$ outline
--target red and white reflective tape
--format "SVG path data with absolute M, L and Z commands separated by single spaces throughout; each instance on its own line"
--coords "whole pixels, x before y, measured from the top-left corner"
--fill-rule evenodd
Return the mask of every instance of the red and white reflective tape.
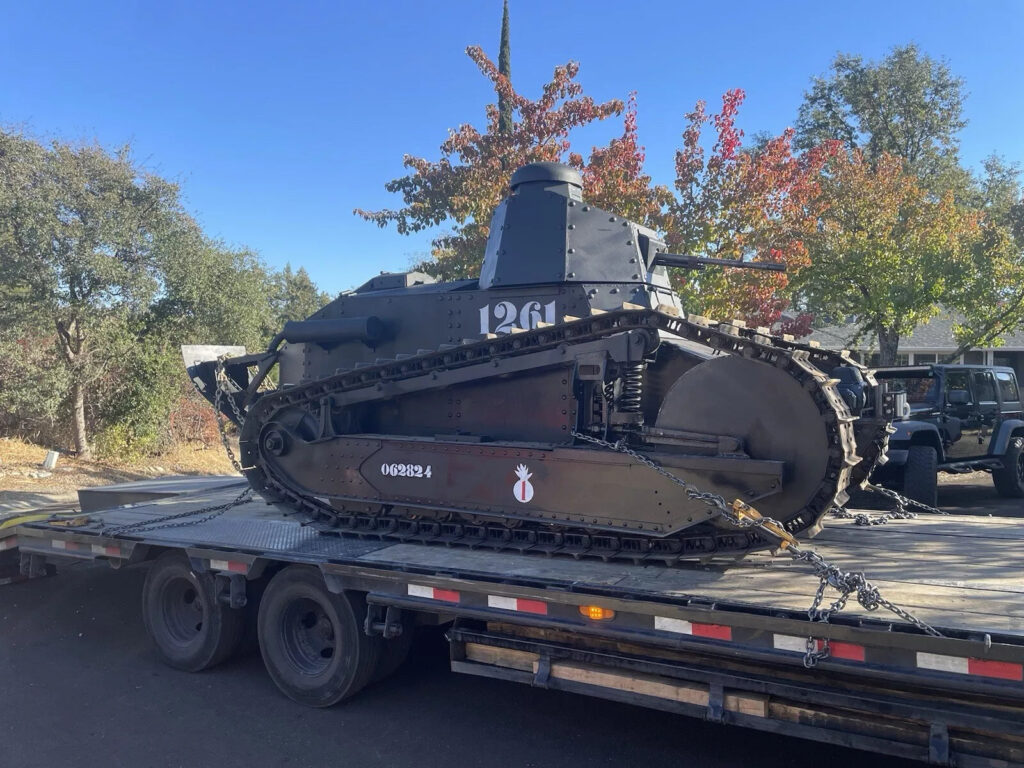
M 732 641 L 732 630 L 730 626 L 716 624 L 692 622 L 684 620 L 658 616 L 654 616 L 654 623 L 655 630 L 728 641 Z
M 829 658 L 861 662 L 865 661 L 866 654 L 865 647 L 861 645 L 831 640 L 829 644 Z M 807 650 L 807 637 L 773 634 L 773 645 L 775 649 L 804 654 Z M 825 644 L 824 639 L 815 639 L 816 650 L 820 652 L 824 650 Z
M 1019 681 L 1024 680 L 1024 664 L 964 657 L 959 657 L 919 652 L 916 654 L 918 668 L 961 674 Z
M 0 551 L 15 548 L 17 545 L 17 536 L 10 536 L 0 540 Z
M 247 573 L 248 569 L 248 564 L 244 562 L 223 560 L 210 559 L 209 564 L 210 571 L 211 570 L 237 572 L 242 573 Z
M 122 557 L 122 551 L 120 547 L 116 545 L 107 545 L 91 544 L 80 542 L 61 540 L 63 539 L 54 539 L 50 541 L 50 546 L 54 549 L 71 552 L 90 552 L 95 555 L 118 557 Z
M 540 615 L 547 615 L 548 611 L 547 603 L 541 601 L 521 598 L 493 595 L 488 595 L 488 607 L 511 611 L 522 612 Z
M 458 591 L 442 589 L 423 585 L 408 584 L 408 594 L 411 596 L 451 603 L 458 603 L 460 600 L 460 594 Z

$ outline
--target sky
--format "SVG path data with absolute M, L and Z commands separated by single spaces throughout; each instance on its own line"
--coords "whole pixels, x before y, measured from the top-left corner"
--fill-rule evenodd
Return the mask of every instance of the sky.
M 402 236 L 353 216 L 353 208 L 398 207 L 401 201 L 383 188 L 387 181 L 403 174 L 403 154 L 436 159 L 449 129 L 467 122 L 480 126 L 494 93 L 463 51 L 477 43 L 496 60 L 501 18 L 501 0 L 293 2 L 161 0 L 157 2 L 60 2 L 3 0 L 0 33 L 0 124 L 28 131 L 39 138 L 98 142 L 111 149 L 130 142 L 135 157 L 150 170 L 181 184 L 185 205 L 209 234 L 231 245 L 254 249 L 273 267 L 304 266 L 319 285 L 332 293 L 358 285 L 379 272 L 402 270 L 429 252 L 430 233 Z M 671 185 L 673 156 L 688 112 L 699 98 L 715 106 L 725 90 L 739 87 L 748 94 L 737 121 L 749 136 L 764 131 L 777 134 L 792 124 L 812 76 L 824 74 L 838 51 L 877 60 L 894 46 L 914 42 L 966 81 L 965 127 L 961 135 L 962 159 L 972 169 L 993 152 L 1024 165 L 1024 0 L 843 2 L 692 2 L 677 0 L 623 3 L 606 0 L 510 0 L 512 81 L 519 91 L 535 98 L 555 67 L 571 59 L 580 62 L 579 83 L 598 101 L 637 93 L 640 135 L 653 181 Z M 584 153 L 621 132 L 621 122 L 611 120 L 573 135 L 573 148 Z

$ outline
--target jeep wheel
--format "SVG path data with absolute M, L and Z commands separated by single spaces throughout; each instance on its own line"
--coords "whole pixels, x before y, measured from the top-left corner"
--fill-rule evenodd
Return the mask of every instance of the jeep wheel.
M 909 448 L 903 475 L 903 495 L 911 499 L 930 506 L 937 506 L 937 452 L 932 446 L 914 445 Z
M 995 469 L 992 473 L 994 485 L 999 495 L 1012 498 L 1019 498 L 1024 497 L 1024 437 L 1012 437 L 1002 460 L 1004 466 L 1000 469 Z

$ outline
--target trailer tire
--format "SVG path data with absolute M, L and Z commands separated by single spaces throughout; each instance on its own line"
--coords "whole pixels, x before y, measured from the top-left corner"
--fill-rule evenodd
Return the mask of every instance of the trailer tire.
M 402 634 L 395 638 L 383 640 L 379 659 L 371 679 L 372 683 L 385 679 L 394 673 L 404 662 L 408 656 L 413 643 L 415 629 L 412 621 L 403 618 L 402 625 Z
M 1024 438 L 1016 436 L 1010 440 L 1006 450 L 1002 457 L 1003 467 L 992 471 L 993 481 L 998 494 L 1003 497 L 1014 498 L 1024 498 Z
M 285 695 L 300 703 L 316 707 L 327 707 L 355 694 L 369 682 L 377 666 L 381 648 L 381 638 L 367 636 L 362 628 L 367 608 L 362 593 L 347 592 L 336 594 L 329 591 L 319 570 L 305 566 L 289 566 L 275 575 L 268 585 L 261 601 L 258 618 L 258 633 L 262 658 L 272 680 Z
M 903 475 L 903 495 L 913 500 L 933 507 L 937 505 L 937 453 L 934 447 L 925 445 L 913 445 L 909 448 Z
M 154 562 L 145 579 L 142 610 L 145 627 L 163 661 L 172 667 L 191 672 L 196 672 L 215 666 L 230 657 L 238 647 L 243 634 L 244 612 L 229 607 L 217 599 L 213 574 L 195 572 L 186 557 L 181 552 L 167 552 Z

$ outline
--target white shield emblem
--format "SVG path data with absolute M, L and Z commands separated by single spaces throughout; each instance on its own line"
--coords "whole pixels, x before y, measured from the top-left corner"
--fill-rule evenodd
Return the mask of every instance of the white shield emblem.
M 528 503 L 533 497 L 534 489 L 529 480 L 532 476 L 525 464 L 520 464 L 516 469 L 517 479 L 513 487 L 513 493 L 516 500 L 521 503 Z

